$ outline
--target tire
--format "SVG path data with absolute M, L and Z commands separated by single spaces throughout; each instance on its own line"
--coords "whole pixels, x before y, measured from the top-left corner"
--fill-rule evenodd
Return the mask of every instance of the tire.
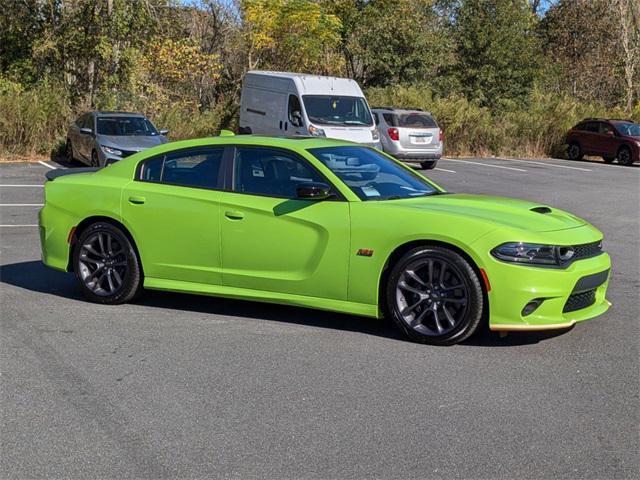
M 91 156 L 90 166 L 93 167 L 100 167 L 100 161 L 98 157 L 97 152 L 94 150 L 93 149 Z
M 584 154 L 580 145 L 578 142 L 572 142 L 568 147 L 567 151 L 567 155 L 570 160 L 582 160 Z
M 623 146 L 618 150 L 617 159 L 618 163 L 622 165 L 629 166 L 633 164 L 634 162 L 632 157 L 632 153 L 629 147 Z
M 74 163 L 75 159 L 73 153 L 73 148 L 72 143 L 70 139 L 67 139 L 65 150 L 66 161 L 70 164 Z
M 90 302 L 112 305 L 125 303 L 133 299 L 142 289 L 142 272 L 139 259 L 133 244 L 121 229 L 112 224 L 104 222 L 98 222 L 91 225 L 81 232 L 75 247 L 73 257 L 73 265 L 75 274 L 79 282 L 83 294 Z
M 436 246 L 421 246 L 411 250 L 392 266 L 384 287 L 385 303 L 385 314 L 409 339 L 419 343 L 438 345 L 451 345 L 467 339 L 477 331 L 482 319 L 483 307 L 483 292 L 480 280 L 470 264 L 459 254 L 447 248 Z
M 616 157 L 610 157 L 606 156 L 604 157 L 603 158 L 604 162 L 608 164 L 613 163 Z
M 437 164 L 437 160 L 435 161 L 424 161 L 420 162 L 421 168 L 425 170 L 430 170 L 435 168 Z

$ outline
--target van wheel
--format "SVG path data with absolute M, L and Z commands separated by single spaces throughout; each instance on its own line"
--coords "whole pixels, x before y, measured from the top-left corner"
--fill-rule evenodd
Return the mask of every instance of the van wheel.
M 252 131 L 250 127 L 239 127 L 238 130 L 238 134 L 241 135 L 248 135 L 252 134 Z

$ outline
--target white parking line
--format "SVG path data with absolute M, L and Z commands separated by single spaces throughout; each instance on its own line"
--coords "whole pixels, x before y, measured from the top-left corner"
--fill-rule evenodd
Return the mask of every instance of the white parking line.
M 43 161 L 38 161 L 38 163 L 50 169 L 56 169 L 57 167 L 52 166 L 48 164 Z
M 511 167 L 489 164 L 472 161 L 463 160 L 457 159 L 444 159 L 444 158 L 440 160 L 445 160 L 454 162 L 458 162 L 476 165 L 484 166 L 494 168 L 504 169 L 509 170 L 521 172 L 527 172 L 527 170 Z
M 42 202 L 37 204 L 0 204 L 0 207 L 34 207 L 43 206 Z
M 23 187 L 24 188 L 41 188 L 45 186 L 43 185 L 39 185 L 35 184 L 29 185 L 9 184 L 0 184 L 0 187 L 13 188 Z
M 6 224 L 8 225 L 0 225 L 0 228 L 9 228 L 28 227 L 38 227 L 38 225 L 36 224 L 28 224 L 16 225 L 12 225 Z
M 530 163 L 540 165 L 548 166 L 558 168 L 562 168 L 583 171 L 590 172 L 593 170 L 584 168 L 569 166 L 552 164 L 552 163 L 529 160 L 514 159 L 497 157 L 502 161 L 520 162 L 525 163 Z
M 436 166 L 435 170 L 447 172 L 452 173 L 456 173 L 456 171 L 445 169 L 437 167 Z

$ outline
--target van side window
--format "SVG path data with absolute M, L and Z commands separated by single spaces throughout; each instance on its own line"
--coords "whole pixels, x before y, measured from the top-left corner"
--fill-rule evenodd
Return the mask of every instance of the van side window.
M 298 127 L 303 126 L 302 114 L 302 110 L 299 98 L 295 95 L 291 94 L 288 101 L 288 117 L 289 121 L 293 126 Z
M 224 148 L 198 148 L 174 152 L 167 155 L 156 157 L 143 161 L 139 170 L 138 180 L 148 182 L 168 184 L 189 187 L 217 189 L 219 184 L 218 179 L 223 156 Z

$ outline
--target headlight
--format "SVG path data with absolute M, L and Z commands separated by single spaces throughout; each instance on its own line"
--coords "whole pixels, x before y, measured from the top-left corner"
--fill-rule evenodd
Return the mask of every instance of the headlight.
M 570 261 L 575 253 L 573 247 L 569 246 L 558 246 L 517 242 L 509 242 L 501 245 L 492 250 L 491 254 L 500 260 L 508 262 L 521 263 L 540 265 L 551 265 L 560 266 Z
M 308 128 L 310 135 L 318 137 L 326 137 L 325 133 L 323 129 L 310 124 Z
M 122 155 L 122 151 L 111 147 L 109 147 L 102 145 L 101 147 L 105 152 L 113 155 L 120 156 Z
M 379 129 L 375 128 L 371 131 L 372 139 L 372 140 L 377 141 L 380 139 Z

